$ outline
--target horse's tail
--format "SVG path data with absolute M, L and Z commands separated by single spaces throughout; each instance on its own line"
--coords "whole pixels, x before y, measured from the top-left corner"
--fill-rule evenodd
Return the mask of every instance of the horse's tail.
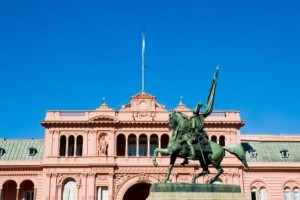
M 247 163 L 246 157 L 246 153 L 242 145 L 240 144 L 235 144 L 231 145 L 225 146 L 223 148 L 228 152 L 234 155 L 242 162 L 244 166 L 248 168 L 249 167 Z

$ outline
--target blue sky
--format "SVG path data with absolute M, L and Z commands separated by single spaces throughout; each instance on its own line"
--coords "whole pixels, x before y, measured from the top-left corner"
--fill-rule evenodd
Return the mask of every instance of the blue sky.
M 175 108 L 179 101 L 179 97 L 183 95 L 183 102 L 191 109 L 199 101 L 205 101 L 216 65 L 220 63 L 220 69 L 214 110 L 233 110 L 240 111 L 242 119 L 247 123 L 242 129 L 242 133 L 265 134 L 291 134 L 300 133 L 300 96 L 299 92 L 300 78 L 300 1 L 257 1 L 253 0 L 205 1 L 196 0 L 182 1 L 117 1 L 113 0 L 91 1 L 24 1 L 0 0 L 0 7 L 0 121 L 0 137 L 13 138 L 44 138 L 44 130 L 39 121 L 44 119 L 46 110 L 94 110 L 102 103 L 103 96 L 112 108 L 119 109 L 121 105 L 128 103 L 131 96 L 141 91 L 141 30 L 145 27 L 146 39 L 146 60 L 148 67 L 145 72 L 145 91 L 157 97 L 158 101 L 169 109 Z

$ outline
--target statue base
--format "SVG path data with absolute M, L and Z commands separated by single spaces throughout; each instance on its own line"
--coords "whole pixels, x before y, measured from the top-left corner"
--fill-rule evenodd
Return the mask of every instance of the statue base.
M 240 186 L 236 185 L 211 184 L 199 184 L 177 183 L 153 183 L 150 189 L 150 193 L 147 200 L 247 200 L 241 192 Z

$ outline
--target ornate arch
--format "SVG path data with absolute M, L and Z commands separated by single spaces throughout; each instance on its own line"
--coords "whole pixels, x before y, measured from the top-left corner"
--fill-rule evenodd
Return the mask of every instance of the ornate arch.
M 69 175 L 58 174 L 57 179 L 57 186 L 61 186 L 68 180 L 74 180 L 77 184 L 77 185 L 81 184 L 81 176 L 78 174 L 67 174 Z
M 132 176 L 125 180 L 123 182 L 116 191 L 115 194 L 115 200 L 122 200 L 127 190 L 134 185 L 140 183 L 149 183 L 149 184 L 158 182 L 158 179 L 151 176 L 151 175 L 143 173 L 140 173 L 142 174 Z
M 287 187 L 291 189 L 292 191 L 292 189 L 297 187 L 298 189 L 300 185 L 299 186 L 299 182 L 295 181 L 297 180 L 290 179 L 286 181 L 285 181 L 282 186 L 283 189 Z
M 253 187 L 254 187 L 258 189 L 262 188 L 263 186 L 268 192 L 268 187 L 266 186 L 268 186 L 263 180 L 259 179 L 256 179 L 252 181 L 249 185 L 250 186 L 249 188 L 250 192 Z

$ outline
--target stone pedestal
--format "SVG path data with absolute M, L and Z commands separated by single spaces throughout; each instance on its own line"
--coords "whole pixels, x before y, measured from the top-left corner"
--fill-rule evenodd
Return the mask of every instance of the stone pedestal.
M 149 195 L 147 200 L 246 200 L 246 199 L 241 192 L 240 186 L 234 185 L 212 184 L 199 184 L 177 183 L 156 183 L 151 186 Z

